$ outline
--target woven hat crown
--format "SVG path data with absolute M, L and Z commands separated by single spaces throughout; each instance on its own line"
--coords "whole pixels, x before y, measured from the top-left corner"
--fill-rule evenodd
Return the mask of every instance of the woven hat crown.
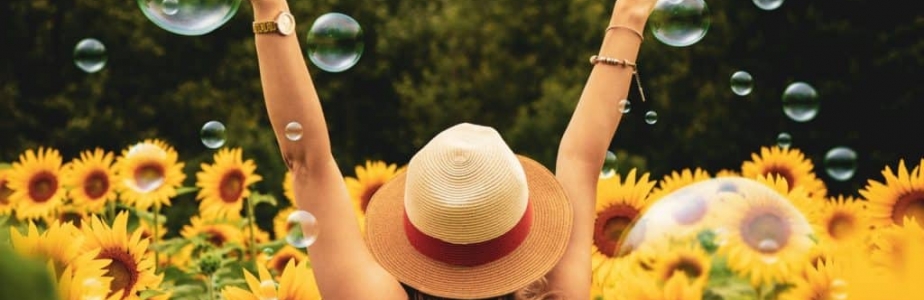
M 428 236 L 453 244 L 473 244 L 493 239 L 506 233 L 521 220 L 528 204 L 528 186 L 522 166 L 514 153 L 493 128 L 466 123 L 462 123 L 440 133 L 414 155 L 408 165 L 405 192 L 405 213 L 413 226 Z

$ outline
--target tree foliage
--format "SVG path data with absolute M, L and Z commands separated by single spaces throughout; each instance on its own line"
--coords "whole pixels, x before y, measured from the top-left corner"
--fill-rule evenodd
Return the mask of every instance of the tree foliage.
M 858 175 L 849 183 L 828 182 L 833 193 L 853 193 L 886 165 L 894 166 L 901 157 L 913 161 L 924 156 L 924 140 L 903 132 L 914 128 L 922 107 L 921 67 L 924 63 L 923 20 L 915 11 L 864 0 L 839 1 L 788 1 L 775 11 L 758 10 L 750 1 L 709 1 L 712 24 L 706 37 L 694 46 L 677 48 L 661 44 L 648 34 L 639 56 L 640 73 L 649 101 L 642 103 L 634 90 L 630 92 L 633 109 L 624 119 L 611 147 L 653 173 L 654 178 L 680 168 L 736 169 L 762 146 L 774 144 L 778 132 L 792 133 L 794 146 L 806 152 L 819 170 L 826 149 L 844 144 L 860 154 Z M 460 121 L 496 126 L 515 149 L 553 167 L 557 145 L 591 67 L 585 61 L 597 51 L 612 7 L 612 1 L 508 1 L 365 1 L 289 1 L 302 39 L 315 18 L 332 10 L 353 16 L 365 28 L 365 54 L 355 67 L 343 73 L 326 73 L 310 65 L 327 115 L 336 156 L 345 174 L 366 158 L 403 163 L 435 133 Z M 22 150 L 42 145 L 59 148 L 67 158 L 94 146 L 116 151 L 144 138 L 161 138 L 177 148 L 191 175 L 212 153 L 199 142 L 199 128 L 208 120 L 219 120 L 228 127 L 228 146 L 239 146 L 258 163 L 262 190 L 279 192 L 284 170 L 264 109 L 250 24 L 254 17 L 246 0 L 234 18 L 216 31 L 203 36 L 179 36 L 160 29 L 145 18 L 134 1 L 94 0 L 9 0 L 0 10 L 4 48 L 0 66 L 0 161 L 14 161 Z M 809 82 L 821 93 L 822 108 L 816 120 L 796 124 L 781 113 L 780 96 L 787 84 L 797 81 Z M 108 65 L 98 73 L 84 74 L 72 63 L 73 45 L 88 36 L 107 44 Z M 755 91 L 744 98 L 729 91 L 729 76 L 738 69 L 750 72 L 755 78 Z M 661 118 L 653 126 L 641 121 L 645 110 L 656 110 Z

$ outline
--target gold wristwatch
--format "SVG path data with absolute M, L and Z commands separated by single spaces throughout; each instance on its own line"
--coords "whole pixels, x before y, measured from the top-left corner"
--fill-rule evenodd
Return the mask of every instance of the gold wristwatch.
M 290 12 L 283 11 L 272 21 L 256 22 L 253 23 L 253 30 L 255 34 L 277 33 L 285 36 L 293 33 L 295 29 L 295 21 L 294 17 Z

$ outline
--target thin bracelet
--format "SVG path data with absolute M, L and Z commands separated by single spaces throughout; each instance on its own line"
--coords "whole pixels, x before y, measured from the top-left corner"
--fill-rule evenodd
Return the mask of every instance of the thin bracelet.
M 595 64 L 602 63 L 608 65 L 624 67 L 628 67 L 632 69 L 633 73 L 642 101 L 645 102 L 646 98 L 641 84 L 640 77 L 638 73 L 638 69 L 637 64 L 624 59 L 622 60 L 614 58 L 596 55 L 592 55 L 589 60 L 592 65 L 597 65 Z
M 621 25 L 613 25 L 606 28 L 605 32 L 609 32 L 611 30 L 615 29 L 619 29 L 619 28 L 627 30 L 633 33 L 640 38 L 640 41 L 644 42 L 644 37 L 642 33 L 640 31 L 630 27 Z

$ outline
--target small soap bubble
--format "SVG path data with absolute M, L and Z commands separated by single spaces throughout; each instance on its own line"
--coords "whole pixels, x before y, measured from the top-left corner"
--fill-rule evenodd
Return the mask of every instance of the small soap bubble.
M 301 210 L 298 210 L 291 213 L 287 218 L 287 222 L 289 230 L 285 239 L 291 246 L 298 248 L 307 248 L 315 242 L 318 236 L 318 224 L 316 218 L 309 212 Z
M 164 13 L 168 15 L 172 15 L 176 14 L 179 10 L 179 1 L 177 0 L 163 0 L 162 9 Z
M 359 60 L 364 50 L 363 31 L 358 22 L 350 16 L 339 13 L 328 13 L 321 16 L 313 23 L 307 36 L 307 50 L 310 61 L 322 70 L 329 72 L 341 72 L 353 67 Z
M 846 181 L 850 179 L 854 176 L 857 166 L 857 153 L 853 150 L 847 147 L 836 147 L 829 150 L 824 157 L 824 162 L 827 174 L 832 178 L 839 181 Z
M 667 45 L 677 47 L 684 47 L 692 45 L 700 41 L 706 34 L 711 24 L 711 20 L 708 8 L 704 0 L 659 0 L 655 5 L 655 7 L 650 16 L 649 21 L 652 27 L 652 32 L 656 39 Z
M 303 128 L 301 124 L 297 122 L 291 122 L 286 125 L 285 131 L 285 137 L 291 141 L 297 141 L 301 139 L 303 134 Z
M 753 0 L 754 3 L 758 8 L 769 11 L 769 10 L 773 10 L 781 6 L 784 1 L 785 0 Z
M 235 15 L 238 10 L 241 0 L 136 0 L 139 7 L 146 18 L 162 29 L 179 35 L 192 36 L 204 35 L 211 32 L 225 24 Z
M 803 82 L 796 82 L 791 84 L 786 88 L 782 97 L 783 107 L 784 113 L 791 119 L 798 122 L 806 122 L 812 120 L 818 113 L 820 105 L 817 92 L 811 85 Z
M 263 254 L 270 256 L 274 255 L 275 252 L 272 248 L 268 247 L 267 247 L 262 249 Z
M 631 103 L 629 100 L 625 99 L 624 99 L 619 102 L 619 106 L 621 113 L 626 114 L 624 113 L 629 113 L 631 110 Z
M 658 120 L 658 114 L 654 111 L 648 111 L 645 115 L 645 121 L 646 123 L 651 125 L 655 124 Z
M 226 129 L 224 125 L 220 122 L 216 121 L 209 121 L 203 125 L 200 131 L 200 135 L 202 143 L 208 148 L 212 149 L 216 149 L 221 147 L 225 144 L 226 138 Z
M 778 134 L 776 141 L 777 141 L 777 145 L 781 148 L 788 148 L 791 146 L 792 142 L 792 138 L 790 134 L 785 132 L 782 132 Z
M 103 69 L 107 62 L 106 47 L 98 40 L 91 38 L 87 38 L 78 42 L 74 50 L 74 61 L 77 67 L 87 73 L 94 73 Z
M 743 96 L 750 94 L 753 88 L 753 79 L 751 75 L 747 72 L 743 71 L 736 71 L 731 77 L 730 83 L 731 85 L 731 89 L 736 95 Z
M 607 178 L 611 177 L 615 175 L 618 169 L 618 162 L 616 154 L 611 151 L 607 151 L 605 157 L 600 177 L 603 178 Z

